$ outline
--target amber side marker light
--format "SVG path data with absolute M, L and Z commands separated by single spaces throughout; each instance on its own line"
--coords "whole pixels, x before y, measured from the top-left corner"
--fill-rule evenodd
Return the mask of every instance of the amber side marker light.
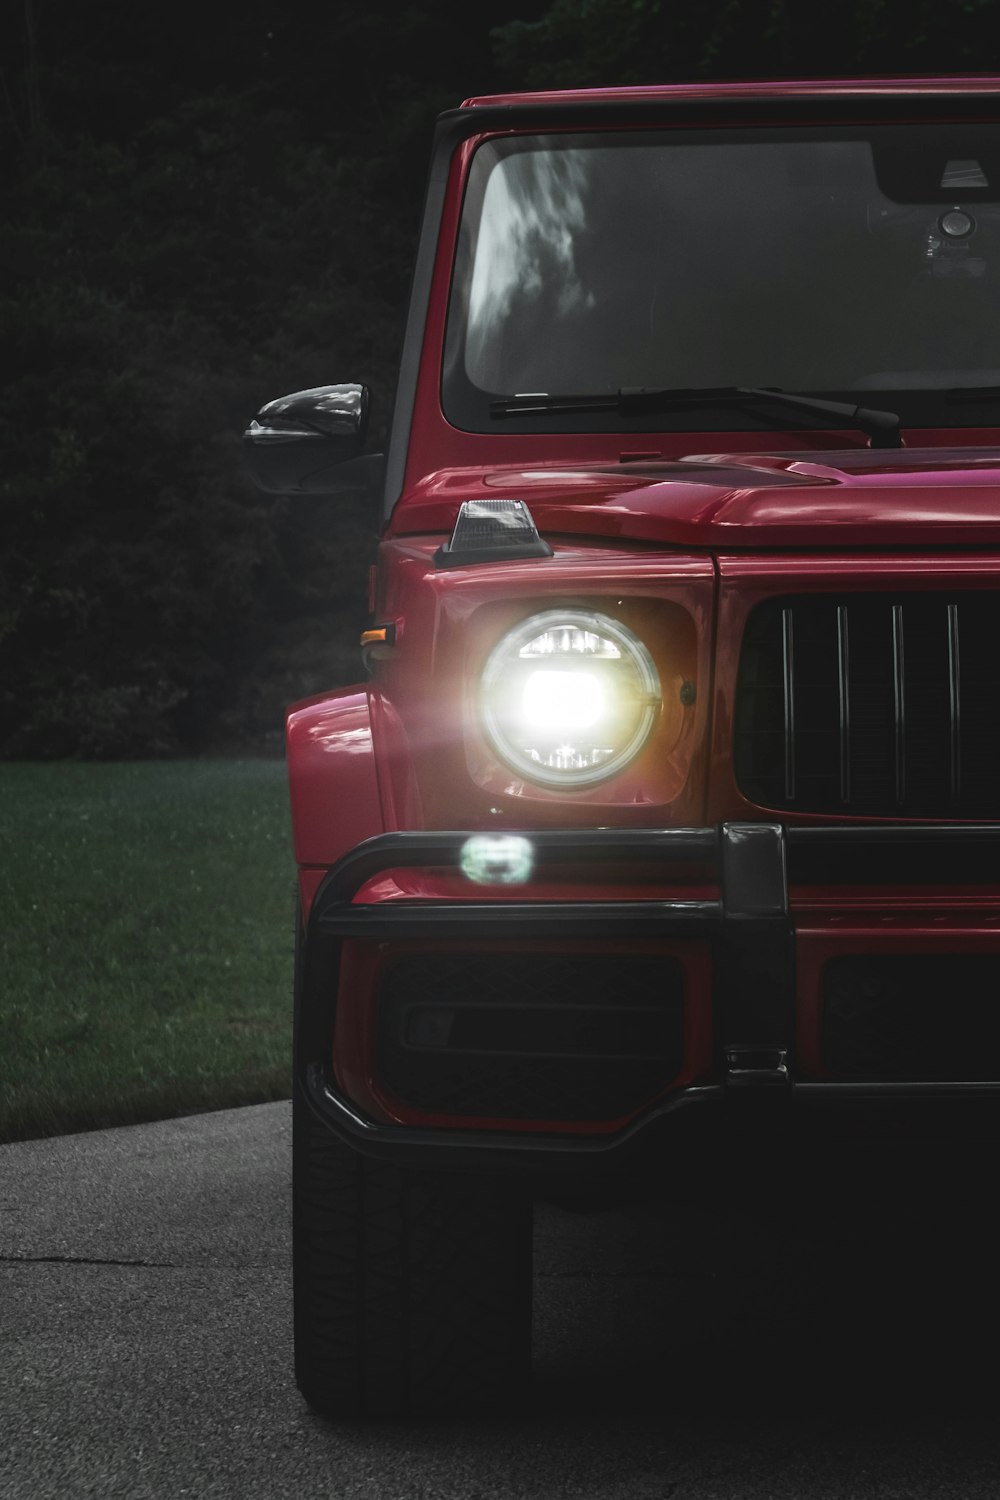
M 363 661 L 367 670 L 371 671 L 371 663 L 376 660 L 385 660 L 392 656 L 397 633 L 396 624 L 392 622 L 366 629 L 361 635 L 360 644 Z

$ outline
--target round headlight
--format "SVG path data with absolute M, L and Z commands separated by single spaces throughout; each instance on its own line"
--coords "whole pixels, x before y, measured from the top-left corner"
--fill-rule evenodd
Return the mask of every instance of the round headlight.
M 652 658 L 643 644 L 622 624 L 601 614 L 575 610 L 551 610 L 530 618 L 502 638 L 487 659 L 481 682 L 481 719 L 487 738 L 504 761 L 528 779 L 546 786 L 569 788 L 595 783 L 615 774 L 637 754 L 650 733 L 661 707 L 660 683 Z

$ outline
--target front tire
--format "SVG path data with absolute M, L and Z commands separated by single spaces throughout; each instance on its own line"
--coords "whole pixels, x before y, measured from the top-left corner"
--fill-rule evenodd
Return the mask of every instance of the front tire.
M 520 1401 L 527 1393 L 530 1370 L 532 1204 L 527 1193 L 472 1174 L 433 1174 L 367 1158 L 336 1138 L 297 1094 L 293 1114 L 293 1225 L 296 1382 L 310 1407 L 329 1417 L 400 1416 L 494 1411 Z

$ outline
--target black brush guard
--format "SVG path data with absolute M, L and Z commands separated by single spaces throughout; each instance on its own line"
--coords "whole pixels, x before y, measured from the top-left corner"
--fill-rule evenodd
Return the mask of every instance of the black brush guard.
M 537 878 L 580 865 L 599 883 L 608 867 L 635 867 L 674 887 L 715 886 L 717 899 L 562 901 L 485 900 L 359 904 L 353 899 L 366 882 L 386 869 L 421 866 L 456 870 L 471 831 L 395 833 L 367 840 L 332 868 L 317 893 L 299 955 L 296 980 L 295 1082 L 315 1113 L 342 1138 L 366 1154 L 425 1167 L 579 1174 L 612 1162 L 616 1168 L 653 1151 L 678 1161 L 691 1144 L 716 1146 L 735 1119 L 739 1132 L 762 1130 L 776 1140 L 894 1134 L 903 1119 L 937 1139 L 940 1128 L 1000 1132 L 1000 1058 L 996 1080 L 798 1082 L 794 1062 L 794 927 L 789 914 L 788 887 L 802 885 L 949 884 L 1000 884 L 1000 827 L 991 824 L 785 827 L 777 823 L 733 823 L 711 828 L 652 830 L 531 831 Z M 613 1135 L 389 1125 L 367 1118 L 334 1084 L 331 1059 L 342 940 L 493 939 L 497 937 L 702 939 L 712 948 L 714 1081 L 677 1090 L 661 1098 Z

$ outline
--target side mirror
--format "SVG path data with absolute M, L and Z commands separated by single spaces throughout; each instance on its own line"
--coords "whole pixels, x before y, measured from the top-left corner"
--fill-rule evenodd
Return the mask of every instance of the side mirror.
M 362 455 L 367 432 L 370 395 L 365 385 L 349 383 L 303 390 L 269 402 L 257 414 L 244 433 L 244 451 L 252 477 L 260 488 L 271 494 L 331 494 L 343 489 L 367 488 L 378 481 L 378 470 L 385 464 L 382 455 Z

